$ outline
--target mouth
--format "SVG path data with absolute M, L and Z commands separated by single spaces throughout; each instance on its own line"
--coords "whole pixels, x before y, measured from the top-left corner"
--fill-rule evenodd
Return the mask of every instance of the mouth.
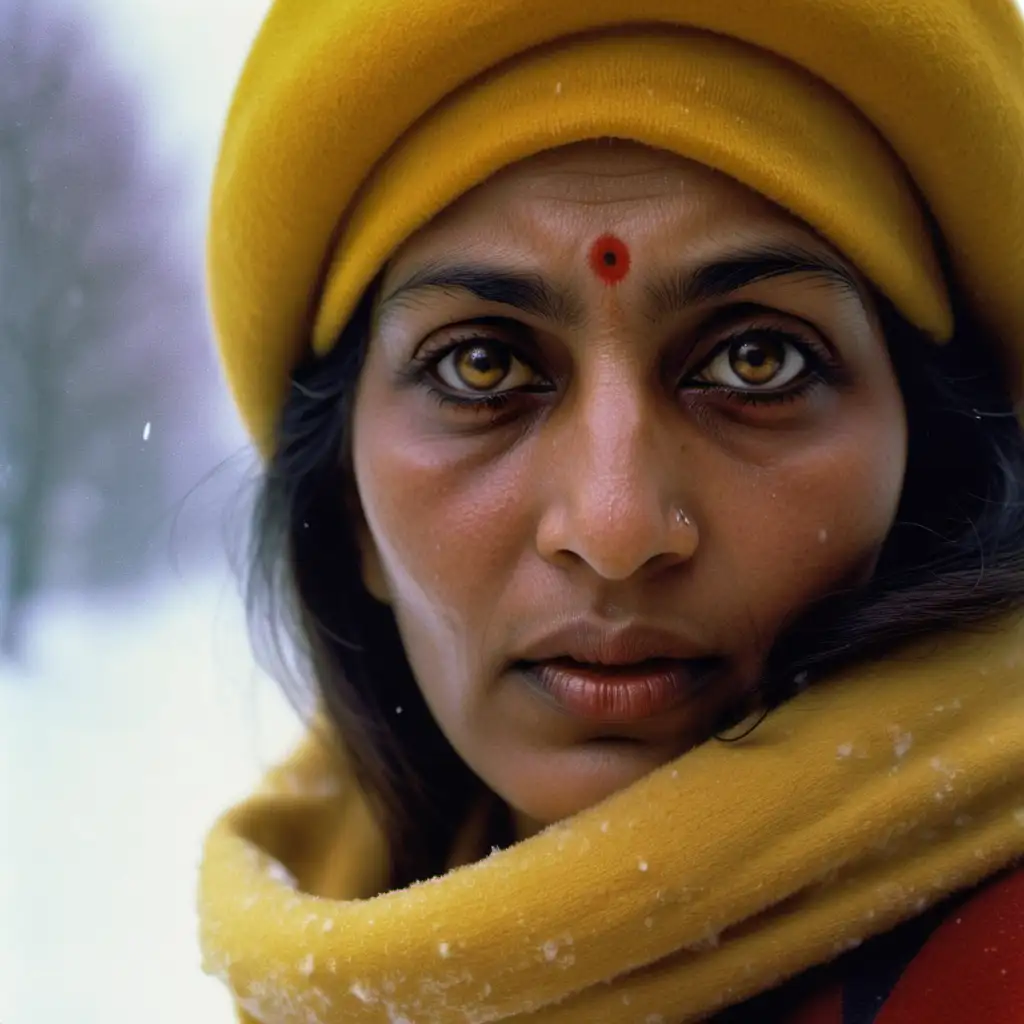
M 569 657 L 559 657 L 540 661 L 521 661 L 515 666 L 531 686 L 572 716 L 591 721 L 611 724 L 642 721 L 667 713 L 695 697 L 705 688 L 721 666 L 720 658 L 681 659 L 677 658 L 651 658 L 623 664 L 608 664 L 581 662 Z

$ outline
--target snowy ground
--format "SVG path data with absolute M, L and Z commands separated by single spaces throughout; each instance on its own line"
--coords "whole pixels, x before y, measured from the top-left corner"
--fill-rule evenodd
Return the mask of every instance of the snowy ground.
M 216 814 L 251 787 L 265 765 L 282 754 L 299 735 L 296 720 L 270 683 L 252 665 L 233 582 L 223 572 L 106 604 L 56 604 L 42 612 L 35 648 L 23 670 L 0 669 L 0 1023 L 14 1024 L 226 1024 L 232 1017 L 224 991 L 199 971 L 194 908 L 195 870 L 203 834 Z

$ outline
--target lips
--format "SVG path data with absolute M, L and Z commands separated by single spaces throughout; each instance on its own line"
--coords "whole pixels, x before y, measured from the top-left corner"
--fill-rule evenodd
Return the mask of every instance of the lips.
M 580 663 L 568 658 L 522 663 L 521 670 L 531 683 L 566 712 L 576 717 L 604 723 L 623 723 L 639 721 L 669 712 L 701 690 L 704 673 L 687 661 L 669 659 L 653 659 L 615 666 Z
M 526 645 L 518 652 L 518 660 L 537 662 L 567 658 L 583 664 L 607 666 L 623 666 L 654 659 L 689 660 L 706 658 L 710 652 L 684 634 L 669 629 L 639 624 L 605 626 L 583 619 L 574 619 L 543 635 L 533 642 Z
M 635 722 L 667 713 L 703 689 L 721 661 L 696 645 L 691 639 L 670 630 L 638 625 L 605 628 L 583 620 L 575 620 L 524 648 L 524 657 L 514 665 L 532 686 L 558 705 L 563 711 L 583 719 L 607 723 Z

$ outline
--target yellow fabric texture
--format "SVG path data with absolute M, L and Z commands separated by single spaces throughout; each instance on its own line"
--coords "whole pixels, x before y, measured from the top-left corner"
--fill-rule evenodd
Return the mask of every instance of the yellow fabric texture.
M 501 166 L 552 146 L 606 134 L 648 142 L 713 165 L 793 210 L 842 250 L 917 324 L 942 340 L 951 330 L 949 303 L 926 230 L 935 221 L 958 285 L 997 338 L 1016 389 L 1024 378 L 1024 291 L 1018 281 L 1024 243 L 1024 27 L 1012 0 L 589 0 L 582 4 L 544 0 L 276 0 L 255 43 L 230 110 L 214 184 L 208 250 L 208 278 L 214 324 L 226 374 L 246 425 L 266 455 L 291 368 L 311 346 L 325 352 L 388 255 L 448 202 Z
M 236 995 L 243 1020 L 275 1024 L 463 1024 L 516 1019 L 536 1024 L 679 1024 L 701 1018 L 833 957 L 1024 856 L 1024 621 L 1017 618 L 994 629 L 938 637 L 808 690 L 770 716 L 749 738 L 730 746 L 711 741 L 575 817 L 515 846 L 424 884 L 380 895 L 383 844 L 361 794 L 328 751 L 311 741 L 256 796 L 224 817 L 208 839 L 201 875 L 201 920 L 206 969 L 226 980 Z

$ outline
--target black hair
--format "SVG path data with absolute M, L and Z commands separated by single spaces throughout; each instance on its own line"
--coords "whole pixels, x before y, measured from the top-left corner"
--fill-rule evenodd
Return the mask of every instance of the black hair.
M 278 653 L 288 647 L 300 660 L 283 681 L 295 701 L 312 698 L 325 715 L 354 774 L 373 802 L 391 851 L 390 882 L 395 888 L 443 872 L 455 834 L 483 787 L 446 740 L 429 711 L 406 660 L 391 610 L 373 599 L 363 586 L 353 513 L 349 434 L 354 393 L 368 347 L 374 290 L 370 288 L 329 356 L 307 359 L 295 369 L 276 431 L 275 453 L 264 473 L 253 519 L 248 584 L 250 625 L 256 640 L 271 638 Z M 909 324 L 882 297 L 877 302 L 908 415 L 908 462 L 901 505 L 871 581 L 853 591 L 832 595 L 804 611 L 779 635 L 767 662 L 756 701 L 765 712 L 842 667 L 881 654 L 930 631 L 983 625 L 1024 602 L 1024 436 L 990 339 L 963 310 L 958 310 L 956 336 L 940 347 Z M 738 707 L 724 729 L 755 709 Z

